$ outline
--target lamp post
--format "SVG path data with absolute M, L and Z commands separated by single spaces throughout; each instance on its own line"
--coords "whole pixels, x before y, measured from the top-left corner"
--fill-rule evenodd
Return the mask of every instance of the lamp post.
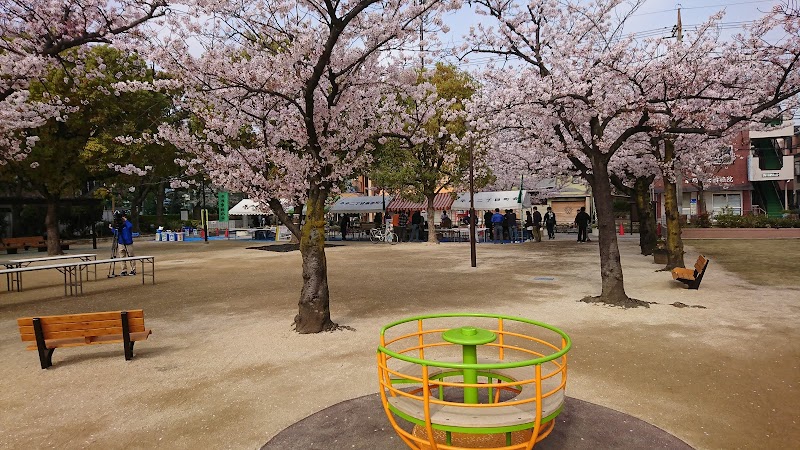
M 469 221 L 470 225 L 470 245 L 471 267 L 477 267 L 476 260 L 476 229 L 475 224 L 476 218 L 474 204 L 474 168 L 473 147 L 470 143 L 469 152 L 469 177 L 470 199 Z
M 207 245 L 208 241 L 208 217 L 206 209 L 205 181 L 204 176 L 201 180 L 202 202 L 201 218 L 203 222 L 204 236 L 204 240 Z

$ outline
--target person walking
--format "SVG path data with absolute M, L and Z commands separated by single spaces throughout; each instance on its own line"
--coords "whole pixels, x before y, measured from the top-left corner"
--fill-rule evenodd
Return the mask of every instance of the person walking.
M 541 242 L 542 240 L 541 230 L 542 220 L 542 215 L 534 205 L 532 214 L 533 220 L 533 238 L 535 242 Z
M 340 220 L 340 229 L 343 241 L 347 240 L 346 236 L 349 223 L 349 218 L 347 214 L 343 214 Z
M 547 229 L 549 239 L 555 239 L 556 216 L 551 207 L 547 207 L 547 211 L 543 219 L 545 225 Z
M 416 242 L 420 241 L 420 230 L 422 223 L 422 217 L 419 211 L 414 211 L 414 212 L 411 218 L 411 234 L 408 242 Z
M 588 225 L 591 219 L 590 215 L 585 212 L 585 207 L 581 207 L 578 213 L 575 218 L 575 223 L 578 228 L 578 235 L 577 242 L 587 242 L 588 238 Z
M 132 223 L 127 219 L 127 215 L 124 211 L 121 215 L 121 224 L 118 235 L 118 244 L 122 246 L 121 253 L 122 258 L 135 256 L 134 251 L 133 242 Z M 119 275 L 124 276 L 128 275 L 132 276 L 136 275 L 136 261 L 131 259 L 130 263 L 131 271 L 128 273 L 128 261 L 122 261 L 123 266 L 121 274 Z
M 503 239 L 503 229 L 502 225 L 504 217 L 500 212 L 499 208 L 495 208 L 495 211 L 491 218 L 492 230 L 493 228 L 494 243 L 502 243 Z
M 408 214 L 405 210 L 401 210 L 398 216 L 398 225 L 396 229 L 398 236 L 398 240 L 403 243 L 407 237 Z

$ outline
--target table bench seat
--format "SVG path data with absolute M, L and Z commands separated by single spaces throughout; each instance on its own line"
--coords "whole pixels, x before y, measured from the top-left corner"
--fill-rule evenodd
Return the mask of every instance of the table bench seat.
M 14 290 L 21 291 L 21 277 L 22 273 L 39 270 L 57 269 L 64 275 L 64 288 L 66 297 L 68 290 L 70 295 L 82 294 L 83 283 L 82 278 L 82 270 L 87 269 L 87 280 L 89 268 L 94 268 L 95 277 L 96 279 L 96 265 L 101 264 L 114 264 L 122 262 L 141 261 L 142 265 L 140 272 L 144 285 L 146 276 L 150 276 L 154 285 L 155 283 L 154 256 L 135 256 L 97 260 L 88 257 L 94 258 L 94 255 L 89 254 L 85 255 L 75 255 L 75 257 L 81 257 L 81 261 L 37 266 L 23 266 L 18 262 L 36 260 L 12 260 L 5 264 L 7 268 L 0 271 L 0 275 L 6 275 L 7 279 L 8 291 Z M 149 263 L 151 270 L 147 274 L 145 263 Z M 66 255 L 62 257 L 51 257 L 51 259 L 65 259 Z

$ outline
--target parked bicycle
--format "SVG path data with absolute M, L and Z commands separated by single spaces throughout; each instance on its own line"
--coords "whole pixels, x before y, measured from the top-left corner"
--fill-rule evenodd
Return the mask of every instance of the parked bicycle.
M 391 227 L 382 227 L 378 228 L 374 228 L 370 230 L 370 241 L 374 243 L 382 242 L 386 242 L 394 244 L 399 241 L 397 234 L 392 231 Z

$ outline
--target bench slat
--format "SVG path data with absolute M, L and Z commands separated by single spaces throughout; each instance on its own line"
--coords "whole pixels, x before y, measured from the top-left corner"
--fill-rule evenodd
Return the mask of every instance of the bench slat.
M 41 324 L 53 324 L 79 322 L 83 322 L 109 320 L 120 320 L 120 315 L 122 311 L 113 311 L 109 312 L 88 313 L 78 314 L 73 314 L 54 316 L 40 316 Z M 143 310 L 128 310 L 128 316 L 129 320 L 135 318 L 144 318 Z M 17 318 L 18 326 L 28 325 L 32 326 L 33 322 L 33 317 Z
M 45 340 L 84 337 L 96 337 L 108 335 L 121 335 L 122 331 L 122 326 L 115 326 L 117 327 L 103 328 L 95 328 L 79 330 L 65 331 L 44 333 Z M 28 341 L 32 340 L 35 341 L 35 336 L 26 334 L 24 335 L 20 334 L 23 341 Z M 141 329 L 135 331 L 142 331 Z
M 52 324 L 45 324 L 41 327 L 45 333 L 52 332 L 68 331 L 99 328 L 121 327 L 121 319 L 109 320 L 85 322 L 87 321 Z M 132 331 L 140 331 L 144 330 L 144 318 L 129 319 L 129 326 Z M 32 325 L 19 326 L 20 334 L 33 334 L 34 330 Z
M 122 343 L 123 339 L 121 334 L 109 335 L 93 337 L 88 342 L 83 338 L 58 339 L 46 340 L 45 342 L 47 348 L 57 348 L 74 347 L 88 345 L 101 344 Z M 130 333 L 130 341 L 137 341 L 146 340 L 153 331 L 148 329 L 141 332 Z M 31 345 L 25 348 L 28 350 L 37 350 L 37 345 Z

